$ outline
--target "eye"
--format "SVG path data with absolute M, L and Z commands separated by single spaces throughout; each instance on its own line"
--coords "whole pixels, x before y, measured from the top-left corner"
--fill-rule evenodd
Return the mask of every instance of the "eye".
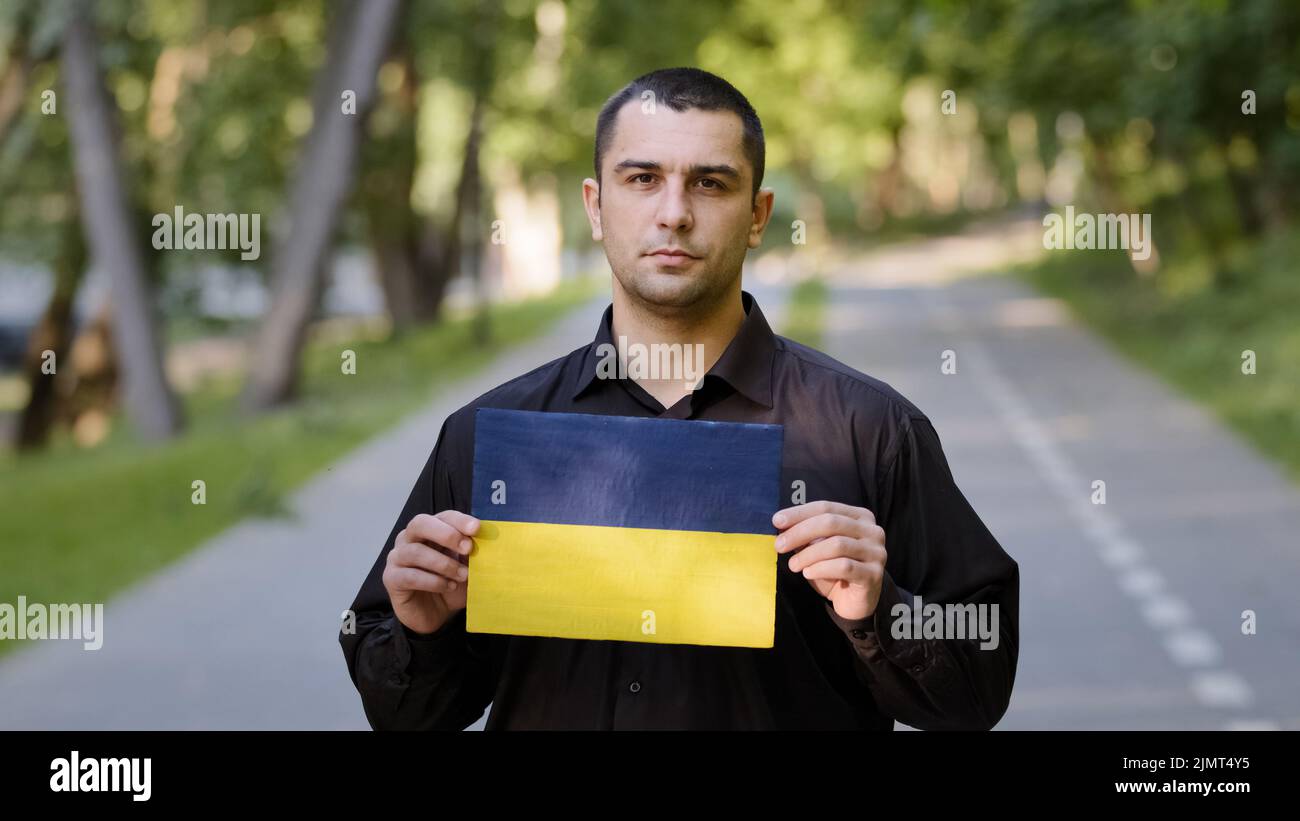
M 709 183 L 703 187 L 713 190 L 722 190 L 723 188 L 722 184 L 713 178 L 701 178 L 700 184 Z
M 653 174 L 647 173 L 642 173 L 632 177 L 631 180 L 633 182 L 640 182 L 644 177 L 644 181 L 648 183 L 653 181 L 654 177 Z

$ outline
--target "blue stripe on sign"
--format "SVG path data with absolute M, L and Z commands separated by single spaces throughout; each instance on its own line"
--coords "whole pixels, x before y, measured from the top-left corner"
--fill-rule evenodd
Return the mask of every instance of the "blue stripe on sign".
M 775 534 L 770 517 L 780 506 L 780 470 L 784 427 L 776 425 L 525 411 L 482 408 L 477 409 L 471 514 L 489 520 L 740 533 Z M 504 481 L 505 504 L 492 504 L 493 481 Z

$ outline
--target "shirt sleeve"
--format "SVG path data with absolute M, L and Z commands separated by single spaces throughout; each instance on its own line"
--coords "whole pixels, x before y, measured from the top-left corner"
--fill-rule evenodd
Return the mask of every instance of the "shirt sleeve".
M 925 416 L 907 416 L 902 423 L 898 445 L 877 484 L 876 519 L 885 532 L 886 567 L 880 600 L 873 614 L 857 621 L 840 618 L 827 599 L 825 605 L 832 620 L 843 632 L 856 655 L 859 676 L 880 709 L 898 721 L 918 729 L 990 729 L 1002 718 L 1010 702 L 1018 656 L 1018 565 L 999 545 L 955 484 L 935 429 Z
M 410 631 L 395 616 L 381 577 L 396 536 L 415 515 L 453 509 L 469 513 L 468 499 L 456 497 L 453 467 L 445 438 L 448 427 L 445 423 L 433 450 L 385 544 L 350 609 L 355 617 L 354 633 L 345 625 L 339 637 L 349 672 L 360 695 L 367 718 L 373 728 L 403 730 L 462 729 L 479 719 L 491 701 L 495 687 L 492 660 L 484 645 L 474 640 L 485 637 L 467 634 L 463 609 L 433 634 L 423 635 Z

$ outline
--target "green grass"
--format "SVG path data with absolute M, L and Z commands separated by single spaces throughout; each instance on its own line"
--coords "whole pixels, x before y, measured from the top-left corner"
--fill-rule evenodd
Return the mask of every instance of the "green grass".
M 1121 252 L 1058 253 L 1018 270 L 1018 274 L 1047 293 L 1063 299 L 1080 319 L 1102 333 L 1121 351 L 1207 406 L 1266 455 L 1282 462 L 1291 475 L 1300 481 L 1300 277 L 1296 276 L 1294 260 L 1300 257 L 1300 230 L 1292 229 L 1238 250 L 1231 267 L 1239 273 L 1230 286 L 1214 288 L 1205 262 L 1172 262 L 1152 278 L 1138 278 Z M 1248 348 L 1256 353 L 1256 374 L 1244 375 L 1242 354 Z
M 793 287 L 787 307 L 787 311 L 779 334 L 816 349 L 821 349 L 825 305 L 827 297 L 827 285 L 819 278 L 813 277 L 801 281 Z
M 285 515 L 285 495 L 356 446 L 428 402 L 435 388 L 482 367 L 505 348 L 517 345 L 543 332 L 551 323 L 598 292 L 596 280 L 566 283 L 547 297 L 493 307 L 491 344 L 482 348 L 473 342 L 470 317 L 462 316 L 385 340 L 312 341 L 305 352 L 301 399 L 292 406 L 255 418 L 238 413 L 238 378 L 218 380 L 185 397 L 188 426 L 182 437 L 162 445 L 144 446 L 134 441 L 117 419 L 113 435 L 95 449 L 80 449 L 62 437 L 43 453 L 21 457 L 7 451 L 0 458 L 0 602 L 14 602 L 20 593 L 37 602 L 96 602 L 161 567 L 247 516 Z M 357 374 L 344 375 L 340 366 L 343 349 L 356 351 Z M 206 505 L 191 504 L 193 481 L 206 482 Z M 17 642 L 0 642 L 1 655 Z

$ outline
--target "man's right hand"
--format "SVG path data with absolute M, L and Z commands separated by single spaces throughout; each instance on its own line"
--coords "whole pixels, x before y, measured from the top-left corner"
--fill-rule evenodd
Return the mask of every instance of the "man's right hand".
M 397 619 L 414 633 L 427 634 L 435 632 L 466 606 L 467 558 L 473 546 L 471 537 L 478 532 L 480 520 L 458 511 L 447 510 L 434 515 L 418 514 L 395 538 L 382 578 Z

